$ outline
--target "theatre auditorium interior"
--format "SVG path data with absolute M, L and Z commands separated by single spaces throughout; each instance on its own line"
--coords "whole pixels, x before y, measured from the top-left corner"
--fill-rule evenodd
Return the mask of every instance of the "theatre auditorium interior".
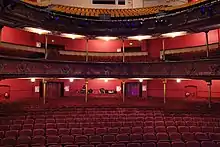
M 0 0 L 0 147 L 220 147 L 220 0 Z

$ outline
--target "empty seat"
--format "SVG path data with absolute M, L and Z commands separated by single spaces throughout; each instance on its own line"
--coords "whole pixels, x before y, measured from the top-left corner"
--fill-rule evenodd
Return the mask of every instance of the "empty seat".
M 175 126 L 175 125 L 174 121 L 165 121 L 165 125 L 168 126 Z
M 217 142 L 220 142 L 220 133 L 209 133 L 209 136 L 210 140 Z
M 174 133 L 170 133 L 169 136 L 170 140 L 173 141 L 178 141 L 182 139 L 181 134 L 180 134 L 176 132 L 172 132 Z
M 131 132 L 130 127 L 121 127 L 119 131 L 120 134 L 130 134 Z
M 92 144 L 98 144 L 102 143 L 102 137 L 99 135 L 93 135 L 89 136 L 89 143 Z
M 157 140 L 157 138 L 155 134 L 153 133 L 146 133 L 144 134 L 143 135 L 143 141 L 146 142 L 156 142 Z
M 82 135 L 83 133 L 83 132 L 82 128 L 72 128 L 71 130 L 71 134 L 74 135 Z
M 75 144 L 80 145 L 87 144 L 88 142 L 88 137 L 85 135 L 79 135 L 75 136 Z
M 168 125 L 167 130 L 168 133 L 177 132 L 177 128 L 174 126 L 169 126 Z
M 74 137 L 70 135 L 64 135 L 62 136 L 61 136 L 60 140 L 61 144 L 68 145 L 75 143 L 74 142 Z
M 133 127 L 132 129 L 132 133 L 135 134 L 142 134 L 143 132 L 143 131 L 142 127 Z
M 157 145 L 157 147 L 171 147 L 170 143 L 168 142 L 158 142 Z
M 166 130 L 165 126 L 157 126 L 159 127 L 155 127 L 155 130 L 157 133 L 162 132 L 166 132 Z
M 86 145 L 81 145 L 81 147 L 94 147 L 94 145 L 88 144 Z
M 205 141 L 209 140 L 209 138 L 206 133 L 197 132 L 196 134 L 195 132 L 195 136 L 196 140 L 201 141 Z
M 180 126 L 179 125 L 178 130 L 180 133 L 184 133 L 189 132 L 189 127 L 185 126 Z
M 202 141 L 201 143 L 201 147 L 216 147 L 216 146 L 215 142 L 209 141 Z
M 160 141 L 165 141 L 169 140 L 169 137 L 167 133 L 157 133 L 156 136 L 157 136 L 157 140 Z
M 143 136 L 140 134 L 131 134 L 130 137 L 130 141 L 133 142 L 140 142 L 138 143 L 143 142 Z
M 45 135 L 45 133 L 44 129 L 35 129 L 34 128 L 33 133 L 34 136 L 41 135 L 41 136 Z
M 190 132 L 194 133 L 199 132 L 201 132 L 201 128 L 197 126 L 190 126 Z
M 111 134 L 115 134 L 115 135 L 119 133 L 119 129 L 117 128 L 108 128 L 108 133 Z
M 199 142 L 194 140 L 195 141 L 187 141 L 186 143 L 186 147 L 200 147 L 200 143 Z
M 110 147 L 110 145 L 108 144 L 100 144 L 96 145 L 96 147 Z
M 139 143 L 129 143 L 128 142 L 127 147 L 141 147 L 141 144 Z
M 64 128 L 60 128 L 58 131 L 58 133 L 60 136 L 65 135 L 69 135 L 70 133 L 70 129 Z
M 185 147 L 185 143 L 181 141 L 175 141 L 171 143 L 172 147 Z
M 94 135 L 95 133 L 95 129 L 93 128 L 84 128 L 83 132 L 85 136 L 86 135 Z
M 153 142 L 149 142 L 145 143 L 142 143 L 142 147 L 156 147 L 156 144 Z
M 119 134 L 116 136 L 116 140 L 120 143 L 128 143 L 129 141 L 129 136 L 126 134 Z
M 16 144 L 16 139 L 13 137 L 7 137 L 3 139 L 2 138 L 1 145 L 2 145 L 6 147 L 9 146 L 15 146 Z
M 45 124 L 41 123 L 35 123 L 34 128 L 35 129 L 45 129 Z
M 213 127 L 209 127 L 205 126 L 207 127 L 202 127 L 202 132 L 206 133 L 210 133 L 214 132 Z
M 8 130 L 10 131 L 6 131 L 5 136 L 6 137 L 15 137 L 15 139 L 18 135 L 18 130 Z
M 96 134 L 99 135 L 103 135 L 107 134 L 107 128 L 96 128 Z
M 54 123 L 47 123 L 46 125 L 46 129 L 56 129 L 56 124 Z
M 164 124 L 165 126 L 164 121 L 155 121 L 155 125 L 156 127 L 159 126 L 164 126 Z
M 114 135 L 104 135 L 103 138 L 103 142 L 109 144 L 111 144 L 115 142 L 115 140 L 116 140 Z
M 126 147 L 126 145 L 122 143 L 115 143 L 117 144 L 112 144 L 111 147 Z
M 155 131 L 154 127 L 150 126 L 148 127 L 144 127 L 144 133 L 154 133 Z
M 25 130 L 21 130 L 19 133 L 19 136 L 32 136 L 32 130 L 30 129 L 23 129 Z
M 19 145 L 29 145 L 31 142 L 31 137 L 29 136 L 20 136 L 19 138 L 18 136 L 17 143 Z
M 47 129 L 46 132 L 47 137 L 49 135 L 57 135 L 57 129 Z
M 22 125 L 20 124 L 15 124 L 10 126 L 10 130 L 21 130 L 22 129 Z
M 33 136 L 31 143 L 33 145 L 45 145 L 46 140 L 44 136 L 43 136 L 37 135 L 39 136 Z
M 57 129 L 66 128 L 67 128 L 67 124 L 65 123 L 57 123 L 56 125 Z
M 187 132 L 186 133 L 182 133 L 182 139 L 185 141 L 194 141 L 195 139 L 195 137 L 193 133 Z
M 23 129 L 33 129 L 33 124 L 24 124 L 23 127 Z
M 60 137 L 55 135 L 49 135 L 51 136 L 47 136 L 46 143 L 47 141 L 47 145 L 52 145 L 61 143 L 60 142 Z

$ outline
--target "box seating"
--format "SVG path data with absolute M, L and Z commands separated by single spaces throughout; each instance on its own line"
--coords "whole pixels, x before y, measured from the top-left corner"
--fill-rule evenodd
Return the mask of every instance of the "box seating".
M 70 109 L 64 113 L 61 109 L 59 113 L 55 111 L 50 113 L 46 110 L 40 114 L 37 112 L 31 112 L 31 120 L 29 113 L 20 113 L 21 117 L 15 116 L 5 117 L 1 117 L 0 122 L 0 128 L 1 146 L 29 145 L 44 146 L 50 146 L 54 145 L 59 146 L 77 145 L 80 147 L 84 145 L 87 146 L 92 146 L 107 147 L 114 146 L 137 147 L 154 147 L 159 146 L 164 147 L 168 146 L 177 147 L 208 147 L 217 146 L 220 141 L 220 114 L 213 114 L 209 116 L 201 113 L 200 116 L 189 112 L 186 114 L 166 114 L 161 111 L 155 110 L 139 110 L 126 108 L 114 109 L 96 109 L 88 108 L 86 109 Z M 203 120 L 203 124 L 199 122 Z

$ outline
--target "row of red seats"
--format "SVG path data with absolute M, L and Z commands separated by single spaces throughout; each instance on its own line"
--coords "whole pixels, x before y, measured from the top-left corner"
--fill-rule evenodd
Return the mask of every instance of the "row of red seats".
M 52 135 L 54 136 L 46 136 L 48 137 L 40 136 L 36 136 L 32 138 L 25 136 L 20 137 L 16 140 L 15 138 L 4 138 L 0 143 L 4 146 L 15 146 L 16 144 L 22 146 L 26 146 L 28 147 L 29 145 L 34 146 L 34 145 L 41 146 L 48 145 L 46 146 L 55 145 L 80 145 L 80 147 L 89 147 L 89 146 L 93 147 L 94 145 L 98 146 L 102 145 L 104 147 L 104 145 L 107 146 L 111 145 L 113 147 L 126 147 L 127 144 L 127 147 L 141 147 L 141 143 L 142 143 L 142 147 L 156 147 L 156 143 L 158 147 L 171 147 L 172 144 L 172 147 L 200 147 L 200 142 L 199 142 L 195 140 L 183 142 L 184 141 L 171 141 L 171 145 L 169 140 L 163 140 L 156 142 L 151 141 L 141 142 L 128 142 L 123 140 L 119 140 L 114 142 L 106 142 L 102 143 L 96 141 L 89 144 L 88 143 L 82 136 L 74 139 L 73 137 L 68 135 L 60 137 L 58 136 Z M 219 147 L 220 143 L 218 142 L 204 140 L 206 141 L 201 141 L 201 147 Z
M 29 129 L 21 130 L 20 132 L 17 130 L 13 130 L 7 131 L 6 131 L 5 135 L 3 131 L 0 132 L 0 138 L 14 137 L 15 138 L 22 136 L 28 136 L 30 137 L 39 135 L 43 136 L 58 135 L 58 136 L 69 135 L 75 136 L 77 139 L 77 136 L 83 137 L 88 139 L 88 138 L 97 139 L 97 137 L 99 141 L 106 140 L 104 139 L 109 137 L 115 141 L 115 137 L 118 140 L 123 139 L 129 141 L 140 141 L 155 140 L 153 141 L 162 140 L 181 140 L 185 141 L 194 140 L 202 141 L 207 140 L 216 140 L 220 141 L 220 133 L 212 133 L 194 132 L 196 133 L 188 132 L 181 132 L 183 133 L 175 132 L 168 132 L 170 133 L 162 132 L 157 133 L 151 132 L 145 132 L 144 134 L 134 133 L 133 134 L 129 133 L 111 133 L 106 133 L 102 132 L 94 134 L 90 132 L 86 133 L 76 132 L 74 132 L 78 130 L 74 129 L 69 129 L 63 128 L 58 130 L 54 129 L 47 129 L 46 131 L 42 129 L 34 129 L 33 131 Z M 102 140 L 102 135 L 103 137 L 103 139 Z
M 206 126 L 201 127 L 195 126 L 161 126 L 153 127 L 155 126 L 137 127 L 106 127 L 100 128 L 102 127 L 92 128 L 79 128 L 74 125 L 70 124 L 61 123 L 59 124 L 50 124 L 46 125 L 42 124 L 34 124 L 36 125 L 28 124 L 23 126 L 19 125 L 11 125 L 13 126 L 5 125 L 1 125 L 0 127 L 0 131 L 18 130 L 27 129 L 62 129 L 60 128 L 75 129 L 73 130 L 80 133 L 78 134 L 93 134 L 97 133 L 101 131 L 107 133 L 116 133 L 114 134 L 121 133 L 137 133 L 142 134 L 148 132 L 181 132 L 179 133 L 186 132 L 206 132 L 204 133 L 211 132 L 220 133 L 220 127 Z

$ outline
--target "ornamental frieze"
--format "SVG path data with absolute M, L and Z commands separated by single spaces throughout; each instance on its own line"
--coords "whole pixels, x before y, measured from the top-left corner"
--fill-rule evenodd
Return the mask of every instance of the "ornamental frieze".
M 188 61 L 186 62 L 182 61 L 174 62 L 170 62 L 146 63 L 96 63 L 74 62 L 51 61 L 45 60 L 36 60 L 15 58 L 1 57 L 0 72 L 1 77 L 9 78 L 12 77 L 22 78 L 23 77 L 65 77 L 100 78 L 104 77 L 109 78 L 127 78 L 125 77 L 134 78 L 142 77 L 151 78 L 176 78 L 180 77 L 185 78 L 198 78 L 209 77 L 218 78 L 220 75 L 220 60 L 217 59 L 213 60 Z

